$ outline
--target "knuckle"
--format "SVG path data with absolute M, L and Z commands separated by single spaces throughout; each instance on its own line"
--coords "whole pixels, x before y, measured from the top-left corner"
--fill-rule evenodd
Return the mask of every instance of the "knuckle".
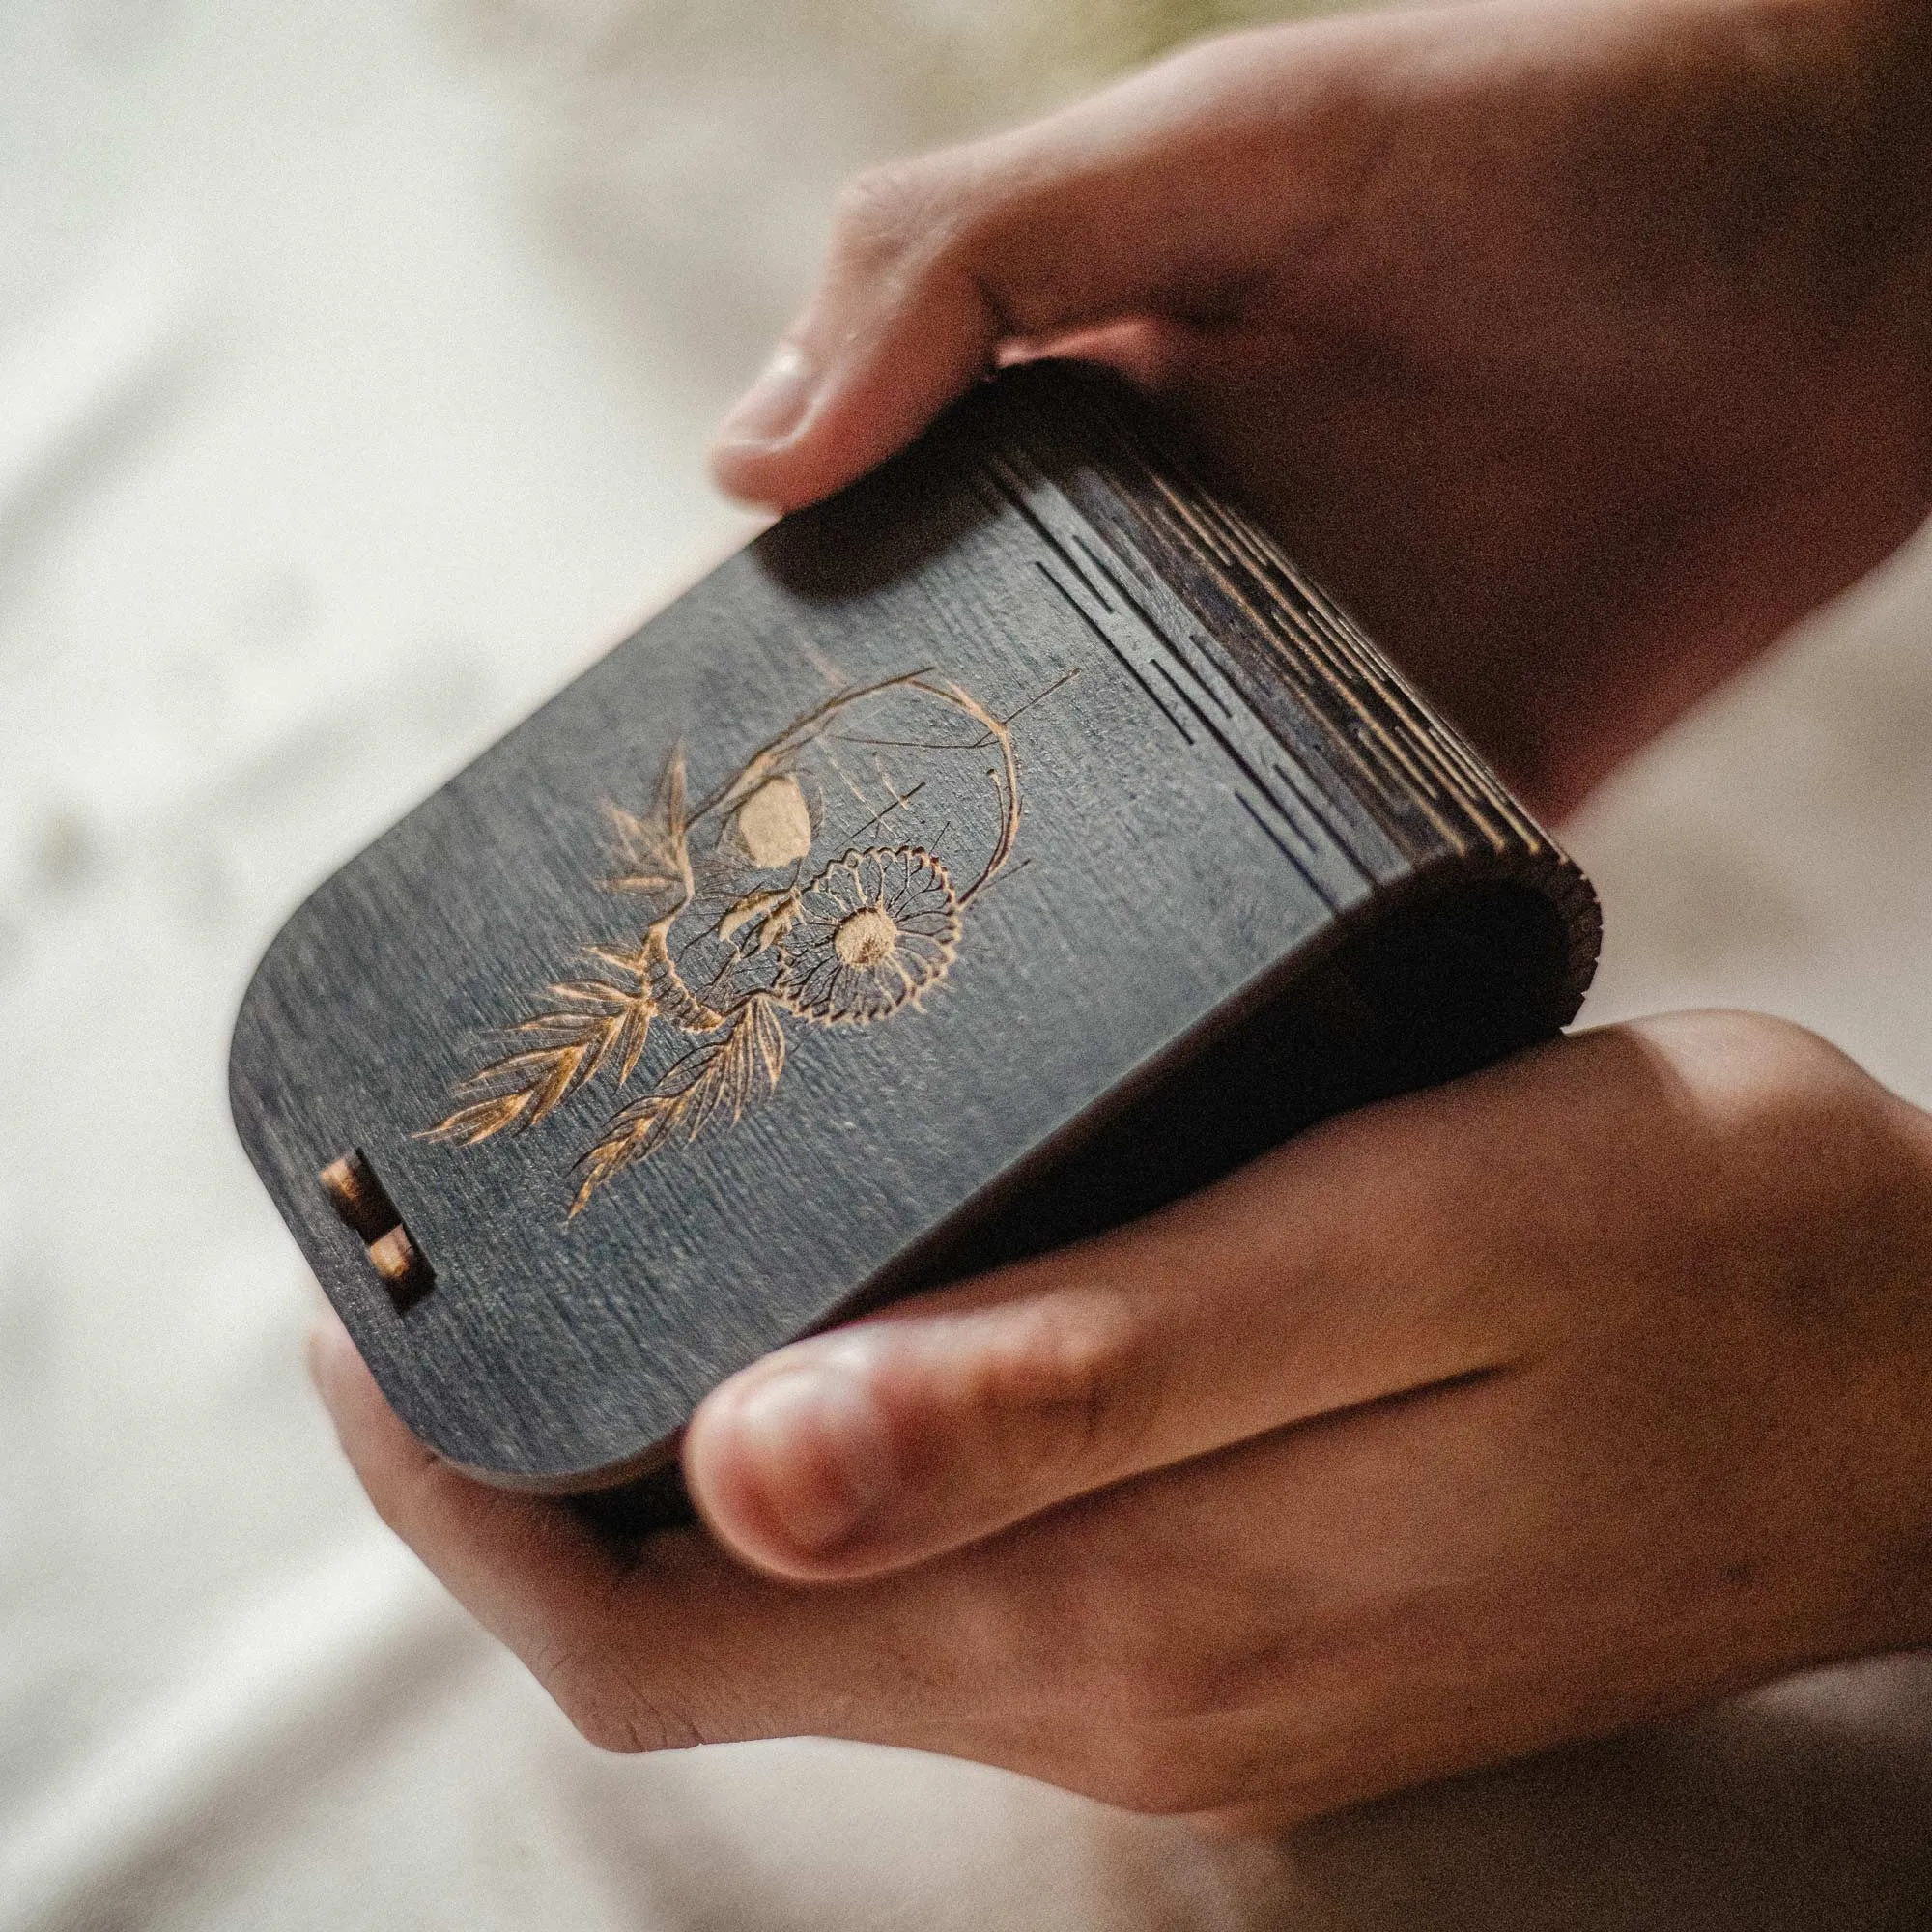
M 1115 1572 L 1106 1588 L 1088 1592 L 1080 1605 L 1065 1605 L 1066 1657 L 1077 1661 L 1073 1673 L 1080 1681 L 1080 1704 L 1122 1734 L 1187 1725 L 1246 1702 L 1252 1690 L 1250 1663 L 1233 1631 L 1208 1617 L 1206 1627 L 1183 1608 L 1172 1575 L 1129 1582 Z
M 585 1647 L 569 1647 L 537 1663 L 536 1674 L 570 1722 L 588 1743 L 611 1753 L 632 1755 L 691 1747 L 705 1741 L 689 1719 L 640 1691 L 599 1652 Z
M 853 281 L 935 289 L 983 309 L 998 327 L 1010 323 L 988 291 L 986 267 L 999 259 L 1013 218 L 1012 197 L 999 157 L 984 144 L 892 163 L 859 174 L 842 189 L 835 224 L 834 255 L 843 275 Z
M 1673 1279 L 1692 1289 L 1687 1309 L 1723 1309 L 1733 1321 L 1747 1307 L 1784 1335 L 1806 1332 L 1871 1290 L 1886 1292 L 1899 1277 L 1913 1224 L 1932 1208 L 1906 1107 L 1835 1047 L 1795 1023 L 1751 1013 L 1705 1012 L 1642 1023 L 1640 1032 L 1662 1045 L 1687 1099 L 1671 1098 L 1677 1124 L 1659 1138 L 1662 1157 L 1649 1160 L 1648 1211 L 1634 1226 L 1654 1243 L 1641 1279 L 1654 1279 L 1667 1260 Z
M 926 156 L 873 167 L 851 179 L 840 193 L 836 221 L 836 247 L 846 262 L 862 270 L 886 268 L 912 255 L 928 253 L 936 239 L 951 233 L 956 222 L 952 170 L 936 157 Z
M 1706 1047 L 1716 1065 L 1715 1102 L 1722 1132 L 1755 1171 L 1780 1174 L 1779 1193 L 1807 1179 L 1835 1189 L 1860 1173 L 1875 1173 L 1874 1158 L 1890 1122 L 1890 1109 L 1874 1104 L 1884 1091 L 1836 1047 L 1796 1023 L 1757 1014 L 1722 1013 L 1707 1017 Z
M 1834 1075 L 1841 1068 L 1849 1070 L 1852 1065 L 1829 1042 L 1797 1022 L 1774 1015 L 1722 1009 L 1706 1016 L 1705 1027 L 1713 1041 L 1757 1067 L 1767 1084 L 1808 1083 Z
M 1121 1306 L 1083 1304 L 1039 1306 L 1019 1325 L 1009 1350 L 989 1364 L 988 1406 L 1003 1413 L 1033 1416 L 1036 1426 L 1015 1441 L 1027 1458 L 1079 1474 L 1110 1476 L 1135 1463 L 1151 1432 L 1161 1397 L 1156 1350 L 1149 1349 L 1138 1319 Z
M 1286 1819 L 1313 1816 L 1355 1798 L 1375 1795 L 1384 1782 L 1359 1754 L 1361 1740 L 1306 1733 L 1278 1704 L 1257 1722 L 1232 1727 L 1201 1712 L 1188 1719 L 1144 1718 L 1115 1721 L 1090 1743 L 1081 1787 L 1090 1795 L 1130 1811 L 1158 1815 L 1227 1815 L 1260 1804 Z
M 1861 1078 L 1854 1064 L 1825 1039 L 1796 1022 L 1769 1014 L 1719 1009 L 1694 1016 L 1705 1058 L 1747 1101 L 1775 1104 L 1842 1090 L 1850 1080 Z
M 1226 1699 L 1228 1671 L 1221 1660 L 1204 1655 L 1163 1623 L 1156 1626 L 1137 1617 L 1130 1633 L 1115 1639 L 1105 1664 L 1105 1703 L 1126 1726 L 1181 1723 L 1210 1713 Z
M 1088 1794 L 1119 1808 L 1145 1815 L 1167 1816 L 1211 1811 L 1235 1803 L 1242 1794 L 1227 1769 L 1208 1760 L 1197 1749 L 1148 1728 L 1124 1727 L 1111 1735 L 1091 1765 L 1085 1784 Z

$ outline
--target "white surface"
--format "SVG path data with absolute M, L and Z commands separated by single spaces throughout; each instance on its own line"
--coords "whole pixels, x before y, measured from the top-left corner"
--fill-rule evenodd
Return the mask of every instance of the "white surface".
M 312 1289 L 230 1136 L 222 1082 L 227 1022 L 255 955 L 307 887 L 749 527 L 702 485 L 701 440 L 810 273 L 835 181 L 855 163 L 1010 112 L 1043 83 L 1025 6 L 618 0 L 47 2 L 0 9 L 0 1926 L 83 1928 L 1289 1927 L 1914 1924 L 1932 1876 L 1932 1685 L 1918 1665 L 1873 1666 L 1787 1688 L 1675 1733 L 1575 1753 L 1325 1825 L 1285 1849 L 1215 1847 L 972 1767 L 806 1742 L 626 1763 L 593 1754 L 375 1525 L 336 1458 L 298 1365 Z M 1932 558 L 1922 551 L 1615 784 L 1576 833 L 1605 892 L 1611 939 L 1596 1015 L 1720 999 L 1807 1019 L 1918 1098 L 1932 1101 L 1925 952 L 1932 936 Z

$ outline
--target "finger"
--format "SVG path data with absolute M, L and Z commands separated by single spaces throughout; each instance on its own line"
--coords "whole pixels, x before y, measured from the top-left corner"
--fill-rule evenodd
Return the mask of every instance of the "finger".
M 1412 1599 L 1414 1575 L 1441 1575 L 1437 1544 L 1470 1500 L 1471 1474 L 1445 1427 L 1457 1396 L 1362 1411 L 1309 1430 L 1289 1431 L 1097 1494 L 930 1563 L 858 1583 L 798 1587 L 746 1571 L 696 1531 L 652 1539 L 632 1561 L 579 1567 L 572 1537 L 540 1548 L 567 1519 L 554 1506 L 491 1492 L 444 1467 L 423 1484 L 424 1452 L 397 1424 L 345 1342 L 325 1343 L 319 1378 L 345 1420 L 345 1437 L 398 1529 L 519 1652 L 591 1742 L 620 1751 L 807 1733 L 936 1751 L 997 1765 L 1134 1808 L 1202 1813 L 1285 1787 L 1286 1815 L 1297 1817 L 1433 1768 L 1384 1770 L 1390 1609 Z M 1542 1520 L 1520 1499 L 1478 1515 L 1542 1532 Z M 1366 1785 L 1354 1741 L 1373 1744 Z
M 487 1487 L 453 1468 L 412 1435 L 388 1404 L 339 1320 L 331 1312 L 318 1324 L 309 1341 L 309 1368 L 346 1455 L 380 1516 L 481 1623 L 525 1659 L 548 1685 L 566 1667 L 572 1655 L 598 1641 L 598 1623 L 618 1577 L 617 1566 L 587 1528 L 555 1503 Z
M 352 1463 L 382 1517 L 469 1609 L 524 1660 L 581 1731 L 602 1747 L 629 1751 L 757 1738 L 815 1734 L 937 1750 L 1077 1781 L 1095 1745 L 1035 1720 L 1082 1662 L 1094 1619 L 1057 1614 L 1053 1605 L 1090 1594 L 1080 1548 L 1017 1548 L 842 1589 L 800 1589 L 747 1571 L 697 1531 L 660 1534 L 626 1560 L 611 1554 L 556 1502 L 492 1490 L 448 1466 L 413 1437 L 389 1406 L 340 1323 L 329 1315 L 310 1340 L 310 1368 Z
M 1197 47 L 1026 129 L 866 175 L 846 190 L 822 283 L 714 444 L 713 471 L 729 492 L 787 509 L 826 495 L 882 461 L 998 359 L 1003 344 L 1062 337 L 1150 313 L 1196 323 L 1227 315 L 1259 272 L 1335 218 L 1337 182 L 1350 172 L 1337 130 L 1354 124 L 1335 113 L 1341 37 L 1322 27 L 1246 34 Z
M 1514 1362 L 1543 1335 L 1555 1296 L 1516 1304 L 1531 1271 L 1499 1259 L 1525 1204 L 1562 1198 L 1564 1172 L 1615 1173 L 1620 1089 L 1639 1103 L 1628 1041 L 1567 1040 L 1459 1084 L 1366 1110 L 1299 1138 L 1196 1198 L 1094 1242 L 1004 1270 L 779 1351 L 727 1382 L 701 1405 L 686 1435 L 685 1467 L 693 1496 L 716 1534 L 748 1560 L 783 1577 L 822 1578 L 873 1575 L 961 1545 L 1072 1496 L 1286 1425 Z
M 557 1501 L 495 1490 L 461 1473 L 420 1443 L 394 1413 L 339 1321 L 327 1314 L 309 1339 L 309 1368 L 351 1463 L 382 1518 L 477 1619 L 523 1660 L 577 1726 L 596 1745 L 622 1751 L 810 1733 L 943 1750 L 1013 1765 L 1039 1765 L 1025 1724 L 1003 1716 L 1009 1693 L 1025 1712 L 1044 1695 L 1044 1681 L 1003 1673 L 1042 1620 L 1037 1600 L 1061 1588 L 1036 1562 L 1008 1560 L 841 1590 L 800 1590 L 748 1571 L 698 1531 L 660 1533 L 628 1558 L 613 1554 Z M 1058 1667 L 1047 1662 L 1037 1675 L 1050 1682 Z

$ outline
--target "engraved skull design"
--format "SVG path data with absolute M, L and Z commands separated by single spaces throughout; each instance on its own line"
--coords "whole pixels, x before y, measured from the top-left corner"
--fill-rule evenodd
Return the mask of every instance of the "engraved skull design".
M 846 691 L 794 723 L 696 805 L 689 803 L 683 751 L 670 754 L 648 814 L 607 805 L 618 863 L 605 889 L 644 901 L 645 924 L 636 944 L 587 946 L 594 973 L 550 985 L 551 1007 L 503 1028 L 506 1049 L 456 1088 L 456 1108 L 422 1137 L 466 1147 L 533 1126 L 600 1077 L 621 1090 L 639 1071 L 654 1037 L 668 1033 L 678 1046 L 648 1091 L 612 1114 L 580 1161 L 572 1216 L 622 1169 L 738 1119 L 776 1090 L 785 1063 L 787 1020 L 822 1028 L 867 1027 L 920 1002 L 944 981 L 958 950 L 967 907 L 1009 861 L 1020 819 L 1017 775 L 1008 725 L 958 686 L 923 670 Z

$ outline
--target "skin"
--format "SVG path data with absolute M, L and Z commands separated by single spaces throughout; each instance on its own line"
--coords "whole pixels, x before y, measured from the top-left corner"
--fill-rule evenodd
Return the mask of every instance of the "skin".
M 809 1732 L 913 1746 L 999 1763 L 1119 1804 L 1270 1827 L 1409 1783 L 1667 1714 L 1809 1662 L 1932 1641 L 1932 1122 L 1803 1030 L 1753 1015 L 1704 1013 L 1574 1036 L 1466 1080 L 1331 1122 L 1149 1221 L 778 1351 L 712 1394 L 686 1432 L 685 1473 L 707 1524 L 618 1556 L 556 1505 L 483 1489 L 440 1463 L 395 1419 L 338 1326 L 318 1333 L 313 1365 L 347 1452 L 380 1512 L 599 1744 L 622 1749 Z M 1217 464 L 1548 810 L 1565 808 L 1637 742 L 1903 540 L 1932 506 L 1931 9 L 1843 0 L 1556 6 L 1538 1 L 1357 17 L 1210 43 L 1036 128 L 866 179 L 850 192 L 824 282 L 716 452 L 722 481 L 777 506 L 810 501 L 885 456 L 993 360 L 1071 346 L 1118 362 L 1168 401 Z
M 826 494 L 888 455 L 993 359 L 1058 345 L 1117 361 L 1166 398 L 1254 508 L 1483 745 L 1523 794 L 1552 815 L 1790 623 L 1888 555 L 1932 503 L 1932 9 L 1844 0 L 1640 0 L 1584 6 L 1521 1 L 1352 16 L 1209 42 L 1034 128 L 861 177 L 847 191 L 826 272 L 768 378 L 720 438 L 716 472 L 737 495 L 788 509 Z

